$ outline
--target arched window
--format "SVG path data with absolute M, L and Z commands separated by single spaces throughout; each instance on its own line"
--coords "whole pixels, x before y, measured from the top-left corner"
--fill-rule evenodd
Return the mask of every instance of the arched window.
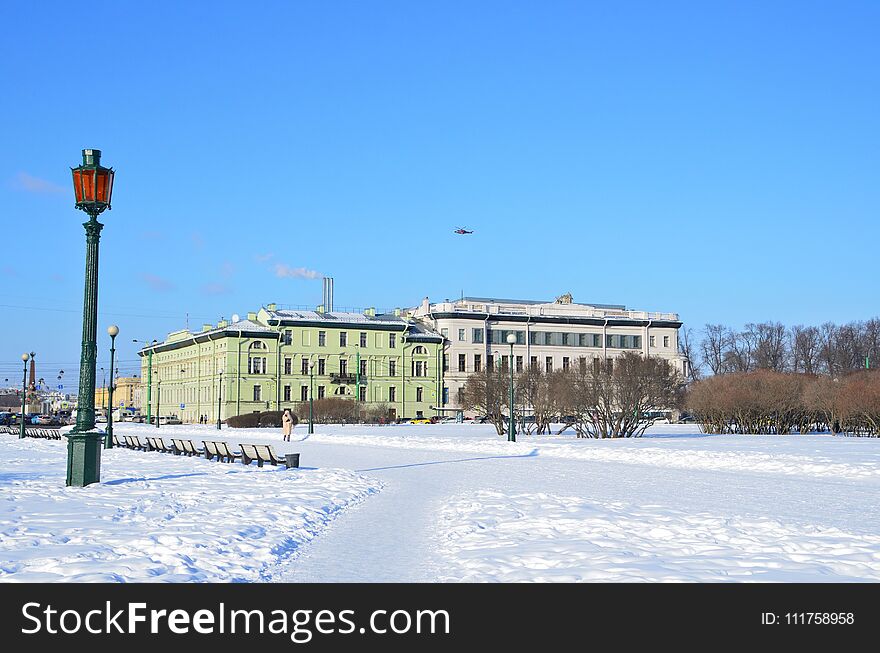
M 248 355 L 248 374 L 263 374 L 267 373 L 267 358 L 262 354 L 262 350 L 268 349 L 264 343 L 260 341 L 255 341 L 250 345 Z
M 425 355 L 427 354 L 427 350 L 422 346 L 415 346 L 412 351 L 413 355 Z

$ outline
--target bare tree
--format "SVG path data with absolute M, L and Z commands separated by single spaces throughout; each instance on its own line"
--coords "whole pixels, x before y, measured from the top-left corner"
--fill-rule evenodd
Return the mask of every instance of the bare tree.
M 697 357 L 696 346 L 692 333 L 692 329 L 686 327 L 680 330 L 678 343 L 680 355 L 687 361 L 687 370 L 686 379 L 691 382 L 699 379 L 701 375 L 700 362 Z
M 786 327 L 782 323 L 762 323 L 755 325 L 750 325 L 754 334 L 754 350 L 753 354 L 754 364 L 757 369 L 766 369 L 778 372 L 785 372 L 788 346 Z
M 792 326 L 789 333 L 789 339 L 791 350 L 791 362 L 792 370 L 797 373 L 803 373 L 812 375 L 819 372 L 820 338 L 819 330 L 815 327 L 805 327 L 801 325 Z
M 463 388 L 462 407 L 467 410 L 471 410 L 484 415 L 495 427 L 499 435 L 505 434 L 508 425 L 505 416 L 508 402 L 510 383 L 508 374 L 502 372 L 501 367 L 497 366 L 497 370 L 474 373 L 467 378 Z
M 724 360 L 729 347 L 728 329 L 724 325 L 716 324 L 707 324 L 704 328 L 704 336 L 700 344 L 700 351 L 703 365 L 707 366 L 711 371 L 713 375 L 721 374 L 724 370 Z

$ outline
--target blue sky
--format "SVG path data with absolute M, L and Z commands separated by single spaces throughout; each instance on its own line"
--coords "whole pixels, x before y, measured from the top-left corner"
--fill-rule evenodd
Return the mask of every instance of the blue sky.
M 132 338 L 161 338 L 176 328 L 245 313 L 269 302 L 317 305 L 321 296 L 321 274 L 335 277 L 336 305 L 391 307 L 467 294 L 549 299 L 569 291 L 575 299 L 679 313 L 688 326 L 770 320 L 792 323 L 843 322 L 880 315 L 874 248 L 880 192 L 880 41 L 876 37 L 880 6 L 877 2 L 371 2 L 210 2 L 94 3 L 42 2 L 9 5 L 2 48 L 4 91 L 0 197 L 3 201 L 0 381 L 20 382 L 20 352 L 36 350 L 40 376 L 76 378 L 80 351 L 85 214 L 74 210 L 69 172 L 85 147 L 99 148 L 117 173 L 113 210 L 104 214 L 100 278 L 100 366 L 109 367 L 106 325 L 118 323 L 122 373 L 137 367 Z M 459 225 L 476 230 L 471 237 L 452 234 Z

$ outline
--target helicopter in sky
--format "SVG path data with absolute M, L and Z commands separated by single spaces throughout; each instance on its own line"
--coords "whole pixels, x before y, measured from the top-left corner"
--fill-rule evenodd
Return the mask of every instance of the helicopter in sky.
M 473 230 L 468 230 L 463 227 L 460 227 L 455 230 L 454 231 L 455 234 L 463 235 L 470 234 L 474 234 Z

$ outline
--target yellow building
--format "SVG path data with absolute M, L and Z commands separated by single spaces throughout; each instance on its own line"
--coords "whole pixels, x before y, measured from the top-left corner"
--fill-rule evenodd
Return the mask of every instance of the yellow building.
M 124 407 L 129 408 L 133 407 L 139 408 L 141 404 L 141 379 L 136 376 L 132 377 L 121 377 L 116 380 L 116 386 L 114 390 L 113 397 L 114 408 Z M 109 391 L 108 387 L 100 387 L 95 389 L 95 396 L 94 405 L 96 409 L 106 409 Z

